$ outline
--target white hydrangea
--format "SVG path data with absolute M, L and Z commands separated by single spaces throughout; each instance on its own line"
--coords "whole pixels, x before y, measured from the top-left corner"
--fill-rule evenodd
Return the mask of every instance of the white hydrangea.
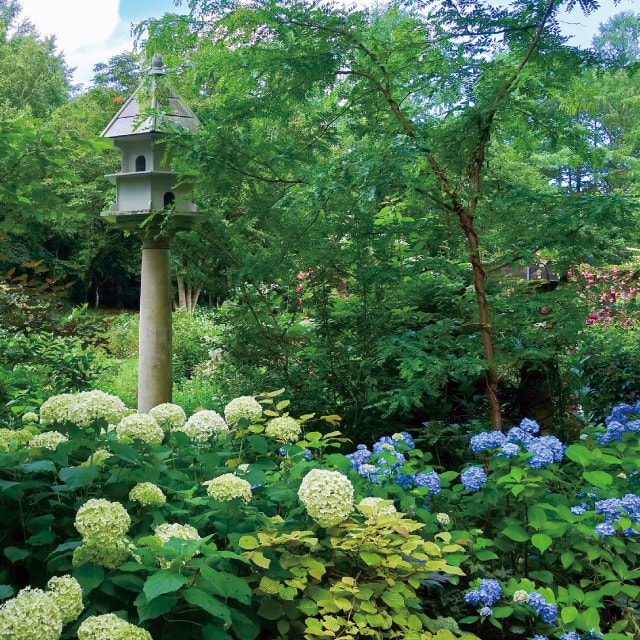
M 103 499 L 90 499 L 77 511 L 74 525 L 84 540 L 98 544 L 108 544 L 123 538 L 129 529 L 131 522 L 130 516 L 124 507 L 119 502 L 113 502 Z
M 40 421 L 43 424 L 58 423 L 66 423 L 69 419 L 69 411 L 75 399 L 74 394 L 65 393 L 48 398 L 40 407 Z
M 450 516 L 446 513 L 441 512 L 436 514 L 436 519 L 439 524 L 445 526 L 449 525 L 451 521 Z
M 158 486 L 150 482 L 143 482 L 135 485 L 131 490 L 129 494 L 130 500 L 137 502 L 144 506 L 158 506 L 166 502 L 166 496 Z
M 93 390 L 75 394 L 69 408 L 68 419 L 79 427 L 88 428 L 99 420 L 103 420 L 107 423 L 112 423 L 116 424 L 131 412 L 119 397 L 97 390 Z
M 165 433 L 171 433 L 172 431 L 179 430 L 183 427 L 186 421 L 186 415 L 183 409 L 178 405 L 171 403 L 163 403 L 152 408 L 149 413 L 161 427 Z
M 253 396 L 241 396 L 230 401 L 226 406 L 224 410 L 225 419 L 228 424 L 236 424 L 242 419 L 246 419 L 252 422 L 258 421 L 262 418 L 263 412 L 263 408 Z
M 39 422 L 39 418 L 37 414 L 33 412 L 25 412 L 27 413 L 23 414 L 22 419 L 23 423 L 28 424 L 34 424 Z
M 527 591 L 520 589 L 522 590 L 516 590 L 513 595 L 513 601 L 520 604 L 524 604 L 528 602 L 529 598 L 529 594 Z
M 252 495 L 251 487 L 250 483 L 232 473 L 228 473 L 220 476 L 215 479 L 202 483 L 208 487 L 207 492 L 209 496 L 219 501 L 223 502 L 232 500 L 236 498 L 240 498 L 246 503 L 250 502 Z
M 72 563 L 74 567 L 81 566 L 88 563 L 99 565 L 111 570 L 116 569 L 129 560 L 132 554 L 133 545 L 124 539 L 107 541 L 96 542 L 91 540 L 85 540 L 82 545 L 76 547 L 73 554 Z
M 5 602 L 0 608 L 0 637 L 4 640 L 60 640 L 63 624 L 60 610 L 51 596 L 40 589 L 35 589 L 28 587 L 19 592 L 17 596 Z
M 80 626 L 77 632 L 78 640 L 153 640 L 149 632 L 126 621 L 111 613 L 88 617 Z
M 53 577 L 48 581 L 47 586 L 49 594 L 60 611 L 62 622 L 64 624 L 77 620 L 84 608 L 82 601 L 82 589 L 78 581 L 70 575 L 66 575 L 58 577 Z
M 68 441 L 68 437 L 60 432 L 54 431 L 46 431 L 32 437 L 28 445 L 33 448 L 41 448 L 55 451 L 58 445 Z
M 365 497 L 357 504 L 358 510 L 368 516 L 377 518 L 383 516 L 396 515 L 397 511 L 392 500 L 387 500 L 377 497 Z
M 299 488 L 298 495 L 305 507 L 309 516 L 325 528 L 333 526 L 347 519 L 353 510 L 353 497 L 354 491 L 351 483 L 341 472 L 318 469 L 312 469 L 303 479 Z
M 265 432 L 266 436 L 282 442 L 297 442 L 301 434 L 301 428 L 299 423 L 292 417 L 284 416 L 286 417 L 278 417 L 270 420 L 266 427 Z
M 184 432 L 189 437 L 198 442 L 207 442 L 214 434 L 225 433 L 230 429 L 222 416 L 214 410 L 202 410 L 193 414 L 179 430 Z
M 162 523 L 155 528 L 155 534 L 160 540 L 162 544 L 167 543 L 171 538 L 175 538 L 185 540 L 199 540 L 200 538 L 198 531 L 196 528 L 190 525 L 185 525 L 177 523 Z
M 100 448 L 95 450 L 91 456 L 84 462 L 78 466 L 83 467 L 95 466 L 102 467 L 108 459 L 112 457 L 113 455 L 108 449 L 104 448 Z
M 154 445 L 161 444 L 164 437 L 164 431 L 159 425 L 153 417 L 147 414 L 136 413 L 125 417 L 116 425 L 116 437 L 118 441 L 137 440 L 147 444 Z

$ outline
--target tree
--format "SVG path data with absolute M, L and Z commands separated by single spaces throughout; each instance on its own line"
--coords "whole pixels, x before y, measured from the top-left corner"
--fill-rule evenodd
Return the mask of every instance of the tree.
M 252 287 L 242 289 L 244 303 L 252 290 L 255 300 L 265 296 L 265 284 L 295 278 L 296 266 L 322 266 L 323 281 L 329 289 L 341 280 L 356 284 L 367 300 L 391 300 L 389 289 L 371 286 L 361 266 L 388 264 L 398 241 L 410 244 L 405 256 L 419 261 L 412 284 L 445 268 L 457 282 L 454 266 L 465 253 L 472 279 L 455 286 L 463 293 L 472 287 L 476 317 L 461 318 L 460 326 L 473 326 L 479 343 L 493 428 L 502 426 L 498 385 L 503 359 L 496 352 L 496 318 L 490 307 L 500 265 L 531 265 L 540 250 L 555 252 L 558 267 L 571 261 L 601 230 L 607 201 L 567 196 L 562 179 L 551 184 L 544 168 L 528 169 L 522 149 L 547 144 L 547 120 L 560 90 L 578 70 L 585 57 L 562 44 L 555 18 L 560 1 L 531 1 L 512 9 L 488 9 L 480 3 L 418 3 L 371 13 L 280 2 L 256 2 L 237 10 L 219 3 L 192 2 L 191 28 L 181 41 L 157 24 L 149 41 L 150 50 L 169 50 L 169 58 L 177 59 L 184 41 L 187 59 L 175 83 L 197 108 L 204 127 L 188 145 L 177 139 L 187 173 L 199 176 L 198 192 L 219 224 L 229 251 L 235 258 L 236 284 L 252 278 Z M 272 325 L 282 341 L 288 325 L 266 307 L 261 326 Z M 361 336 L 376 324 L 363 317 Z M 625 209 L 619 202 L 615 213 L 620 219 Z M 335 323 L 336 309 L 324 306 Z M 279 302 L 291 313 L 291 299 Z M 576 126 L 575 140 L 587 133 Z M 537 216 L 527 215 L 533 201 Z M 598 246 L 605 245 L 609 236 L 603 234 Z M 189 94 L 190 84 L 198 88 L 198 94 Z

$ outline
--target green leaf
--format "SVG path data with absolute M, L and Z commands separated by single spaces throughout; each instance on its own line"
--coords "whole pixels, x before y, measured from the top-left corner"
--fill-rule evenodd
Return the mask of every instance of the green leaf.
M 371 552 L 365 551 L 361 551 L 359 555 L 362 560 L 369 566 L 378 566 L 381 562 L 381 558 L 378 554 Z
M 147 602 L 144 594 L 140 594 L 142 597 L 137 598 L 135 602 L 140 622 L 151 619 L 154 619 L 171 611 L 175 606 L 178 600 L 178 599 L 175 595 L 171 596 L 165 595 L 159 596 L 151 602 Z
M 230 573 L 218 571 L 204 564 L 200 569 L 200 575 L 204 584 L 198 586 L 201 586 L 215 595 L 227 598 L 232 598 L 246 605 L 250 605 L 252 598 L 252 591 L 245 580 Z
M 101 468 L 94 466 L 89 467 L 70 467 L 64 468 L 59 471 L 58 476 L 70 490 L 75 490 L 79 488 L 90 486 L 99 475 Z
M 588 448 L 580 444 L 571 444 L 565 451 L 565 456 L 569 459 L 585 467 L 589 465 L 593 460 L 593 454 Z
M 31 556 L 31 550 L 21 549 L 17 547 L 11 546 L 4 549 L 4 554 L 10 562 L 14 563 L 25 559 Z
M 85 564 L 73 569 L 72 576 L 76 578 L 82 587 L 83 593 L 87 594 L 91 591 L 99 586 L 103 582 L 105 573 L 103 568 L 94 564 Z
M 208 625 L 203 628 L 202 633 L 202 640 L 233 640 L 232 636 L 229 635 L 222 627 L 213 625 Z
M 221 619 L 226 625 L 231 624 L 231 616 L 230 609 L 223 602 L 216 598 L 197 588 L 192 588 L 183 592 L 183 597 L 188 603 L 199 607 L 206 611 L 216 618 Z
M 0 600 L 4 600 L 5 599 L 10 598 L 14 595 L 15 591 L 13 587 L 9 585 L 5 585 L 3 584 L 1 585 L 0 586 Z
M 569 606 L 567 607 L 563 607 L 560 612 L 563 623 L 567 624 L 575 620 L 579 614 L 578 610 L 573 606 Z
M 475 556 L 481 561 L 485 562 L 486 561 L 498 559 L 499 557 L 497 554 L 490 550 L 486 549 L 482 549 L 476 552 L 475 551 Z
M 530 537 L 528 532 L 520 525 L 510 525 L 501 531 L 502 534 L 512 540 L 519 542 L 523 542 L 528 541 Z
M 56 472 L 56 465 L 50 460 L 40 460 L 33 462 L 19 465 L 20 470 L 27 474 L 35 474 L 45 472 Z
M 613 478 L 610 474 L 603 471 L 586 471 L 583 475 L 584 479 L 595 487 L 601 488 L 605 488 L 612 484 Z
M 541 533 L 536 533 L 531 536 L 531 542 L 542 554 L 550 547 L 552 543 L 552 539 L 548 535 Z
M 161 595 L 173 592 L 179 589 L 190 581 L 184 576 L 166 569 L 162 569 L 149 577 L 144 584 L 143 591 L 148 602 Z

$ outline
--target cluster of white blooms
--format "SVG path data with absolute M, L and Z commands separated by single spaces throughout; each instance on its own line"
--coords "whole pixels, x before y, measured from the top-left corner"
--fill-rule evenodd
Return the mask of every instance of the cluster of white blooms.
M 292 417 L 278 417 L 269 421 L 265 430 L 265 434 L 269 437 L 282 442 L 297 442 L 301 433 L 301 428 L 299 423 Z
M 129 494 L 130 500 L 137 502 L 144 506 L 158 506 L 164 504 L 166 501 L 166 497 L 160 488 L 156 485 L 150 482 L 143 482 L 135 485 L 131 490 Z
M 166 434 L 182 428 L 186 421 L 186 415 L 183 409 L 178 405 L 171 403 L 163 403 L 152 408 L 149 413 L 156 421 Z
M 88 563 L 99 565 L 111 570 L 116 569 L 129 560 L 132 554 L 132 544 L 123 539 L 111 541 L 107 544 L 99 543 L 89 540 L 85 541 L 74 550 L 72 561 L 73 567 L 78 567 Z
M 166 544 L 172 537 L 180 540 L 200 540 L 199 534 L 196 528 L 190 525 L 184 525 L 177 523 L 163 523 L 155 527 L 155 535 L 162 545 Z M 161 568 L 169 568 L 172 562 L 167 558 L 156 555 L 156 561 Z M 197 550 L 191 555 L 199 555 L 201 551 Z
M 444 526 L 449 525 L 451 521 L 450 516 L 446 513 L 441 512 L 436 514 L 436 519 L 439 524 Z
M 74 394 L 65 393 L 48 398 L 40 407 L 40 421 L 42 424 L 57 423 L 64 423 L 68 421 L 69 417 L 69 411 L 75 399 Z
M 27 413 L 23 414 L 22 419 L 23 423 L 27 424 L 31 424 L 38 423 L 39 421 L 39 417 L 36 413 L 32 412 L 25 412 Z
M 60 610 L 51 596 L 40 589 L 34 589 L 27 587 L 19 592 L 17 596 L 4 603 L 0 608 L 0 638 L 8 640 L 60 640 L 63 624 Z
M 202 410 L 193 414 L 179 430 L 183 432 L 192 439 L 198 442 L 205 442 L 210 439 L 214 434 L 225 433 L 230 429 L 222 416 L 214 410 Z
M 55 451 L 58 445 L 68 441 L 68 437 L 61 433 L 56 431 L 46 431 L 32 437 L 29 442 L 29 446 L 33 448 L 41 448 Z
M 106 460 L 112 457 L 113 455 L 108 449 L 104 448 L 100 448 L 95 450 L 91 456 L 84 462 L 79 465 L 81 467 L 97 466 L 100 467 L 104 466 Z
M 93 390 L 75 394 L 68 411 L 68 420 L 80 427 L 87 428 L 91 427 L 94 423 L 100 420 L 115 424 L 131 412 L 122 401 L 119 397 L 97 390 Z
M 387 500 L 377 497 L 365 497 L 357 505 L 358 509 L 367 516 L 378 518 L 384 516 L 396 515 L 397 511 L 393 503 L 393 500 Z
M 108 545 L 123 538 L 129 529 L 131 522 L 130 516 L 124 507 L 119 502 L 113 502 L 103 499 L 90 499 L 78 510 L 75 520 L 75 526 L 85 542 Z
M 111 613 L 88 617 L 80 626 L 77 632 L 78 640 L 153 640 L 149 632 L 126 621 Z
M 34 434 L 30 431 L 26 429 L 13 430 L 5 428 L 0 428 L 0 449 L 7 450 L 10 443 L 14 442 L 18 444 L 27 444 L 32 439 Z
M 528 602 L 529 598 L 529 594 L 527 591 L 523 590 L 516 590 L 513 595 L 513 601 L 520 604 L 524 604 Z
M 65 575 L 58 577 L 52 577 L 47 584 L 47 588 L 54 603 L 58 608 L 60 612 L 62 623 L 65 624 L 74 621 L 79 617 L 83 610 L 82 595 L 82 590 L 80 585 L 76 579 L 69 575 Z
M 250 483 L 232 473 L 228 473 L 206 482 L 202 483 L 208 487 L 207 491 L 209 496 L 221 502 L 228 501 L 238 498 L 242 499 L 246 503 L 250 502 L 252 495 L 251 487 Z
M 161 443 L 164 438 L 164 431 L 159 425 L 153 417 L 147 414 L 136 413 L 125 417 L 116 425 L 116 437 L 118 441 L 137 440 L 150 445 L 157 445 Z
M 190 525 L 184 525 L 177 523 L 165 523 L 158 525 L 155 529 L 155 534 L 160 540 L 163 545 L 172 538 L 175 538 L 185 540 L 199 540 L 200 538 L 199 534 L 196 528 Z
M 253 396 L 241 396 L 230 401 L 226 406 L 224 410 L 225 419 L 228 424 L 237 424 L 241 419 L 246 419 L 252 422 L 260 420 L 263 414 L 263 408 Z
M 353 510 L 353 487 L 350 481 L 339 472 L 319 469 L 312 469 L 303 479 L 299 488 L 298 495 L 304 505 L 310 517 L 323 527 L 331 527 L 347 519 Z

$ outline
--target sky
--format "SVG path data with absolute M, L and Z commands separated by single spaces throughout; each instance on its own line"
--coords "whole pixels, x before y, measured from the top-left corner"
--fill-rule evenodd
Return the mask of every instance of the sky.
M 19 0 L 22 10 L 22 16 L 30 19 L 42 36 L 55 35 L 59 51 L 63 51 L 68 65 L 76 68 L 73 77 L 75 83 L 80 83 L 87 87 L 91 84 L 93 66 L 101 62 L 107 62 L 110 57 L 133 48 L 132 26 L 145 19 L 160 16 L 168 12 L 184 12 L 186 7 L 176 7 L 172 0 Z M 620 11 L 637 11 L 637 0 L 622 0 L 616 5 L 614 0 L 600 0 L 601 9 L 585 18 L 578 6 L 569 14 L 563 14 L 562 24 L 565 35 L 571 36 L 569 44 L 586 48 L 590 45 L 592 37 L 598 33 L 598 25 Z

